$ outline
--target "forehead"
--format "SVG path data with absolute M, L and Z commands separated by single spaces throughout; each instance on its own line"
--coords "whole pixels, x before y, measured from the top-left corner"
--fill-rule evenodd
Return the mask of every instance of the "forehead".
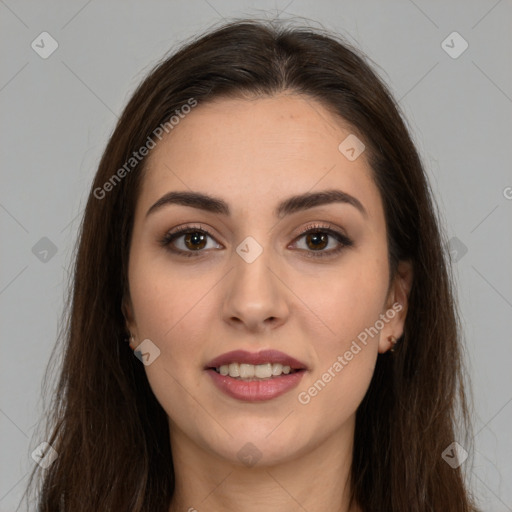
M 340 144 L 353 133 L 349 125 L 326 109 L 317 101 L 300 95 L 283 93 L 275 96 L 255 99 L 221 99 L 195 106 L 148 155 L 140 200 L 146 206 L 170 190 L 195 190 L 225 198 L 245 209 L 252 207 L 257 208 L 283 197 L 317 189 L 338 188 L 356 196 L 372 210 L 372 203 L 379 203 L 380 199 L 364 152 L 352 162 L 339 149 Z

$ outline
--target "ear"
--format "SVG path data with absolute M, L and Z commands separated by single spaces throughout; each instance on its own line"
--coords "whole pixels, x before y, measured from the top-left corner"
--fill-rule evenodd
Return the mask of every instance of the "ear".
M 125 319 L 125 323 L 127 331 L 137 340 L 136 327 L 136 323 L 134 318 L 133 309 L 132 303 L 128 293 L 125 293 L 122 300 L 121 308 L 123 315 Z M 130 341 L 129 345 L 133 350 L 135 348 L 136 344 Z
M 388 339 L 393 335 L 397 340 L 403 335 L 405 322 L 408 309 L 409 296 L 413 281 L 413 267 L 411 262 L 403 260 L 399 262 L 396 274 L 389 290 L 386 302 L 386 307 L 383 313 L 388 321 L 384 323 L 384 328 L 381 330 L 378 349 L 379 353 L 385 353 L 395 345 Z

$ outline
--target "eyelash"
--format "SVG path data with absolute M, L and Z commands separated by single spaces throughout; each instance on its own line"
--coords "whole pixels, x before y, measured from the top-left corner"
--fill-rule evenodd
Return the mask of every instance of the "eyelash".
M 308 253 L 308 257 L 318 258 L 334 256 L 346 248 L 353 246 L 353 241 L 342 233 L 332 228 L 328 225 L 315 224 L 309 226 L 304 229 L 297 235 L 296 240 L 301 238 L 310 233 L 324 233 L 334 238 L 341 244 L 338 248 L 327 251 L 321 250 L 317 251 L 309 250 L 304 250 Z M 199 257 L 204 250 L 194 251 L 184 251 L 180 249 L 172 248 L 171 244 L 178 238 L 186 234 L 200 233 L 214 239 L 213 235 L 205 228 L 198 226 L 182 226 L 167 234 L 160 240 L 160 244 L 165 247 L 170 251 L 181 256 L 188 257 Z

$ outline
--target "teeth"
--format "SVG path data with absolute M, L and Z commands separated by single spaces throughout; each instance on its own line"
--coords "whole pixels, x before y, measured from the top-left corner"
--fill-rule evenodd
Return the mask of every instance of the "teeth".
M 240 364 L 240 376 L 242 379 L 246 379 L 254 377 L 255 373 L 255 367 L 254 365 L 244 364 Z
M 231 363 L 229 366 L 229 375 L 232 377 L 240 377 L 240 369 L 238 364 L 236 363 Z
M 232 364 L 221 366 L 216 368 L 217 372 L 224 376 L 228 375 L 233 378 L 246 379 L 265 379 L 279 376 L 283 374 L 288 374 L 292 371 L 290 366 L 277 363 L 267 363 L 258 365 L 231 363 Z
M 268 378 L 272 376 L 272 364 L 270 363 L 266 363 L 268 364 L 264 364 L 255 366 L 254 375 L 258 378 Z

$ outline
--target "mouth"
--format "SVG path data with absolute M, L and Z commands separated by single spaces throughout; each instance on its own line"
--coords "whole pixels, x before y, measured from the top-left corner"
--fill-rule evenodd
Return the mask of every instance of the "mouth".
M 287 375 L 302 371 L 305 369 L 294 369 L 289 365 L 283 365 L 279 363 L 272 363 L 268 362 L 263 364 L 256 365 L 233 362 L 232 363 L 210 368 L 207 369 L 212 370 L 223 376 L 228 376 L 235 379 L 248 381 L 277 378 L 283 375 Z
M 306 365 L 300 361 L 282 352 L 275 350 L 264 350 L 256 353 L 252 353 L 244 350 L 236 350 L 221 355 L 215 358 L 204 366 L 206 370 L 214 370 L 222 375 L 229 376 L 235 378 L 249 379 L 254 378 L 269 378 L 288 374 L 307 369 Z
M 233 398 L 245 401 L 260 401 L 272 399 L 283 394 L 298 385 L 307 369 L 306 365 L 286 354 L 273 350 L 267 350 L 256 353 L 252 353 L 245 351 L 233 351 L 222 355 L 212 360 L 204 368 L 211 376 L 215 385 L 222 391 Z

